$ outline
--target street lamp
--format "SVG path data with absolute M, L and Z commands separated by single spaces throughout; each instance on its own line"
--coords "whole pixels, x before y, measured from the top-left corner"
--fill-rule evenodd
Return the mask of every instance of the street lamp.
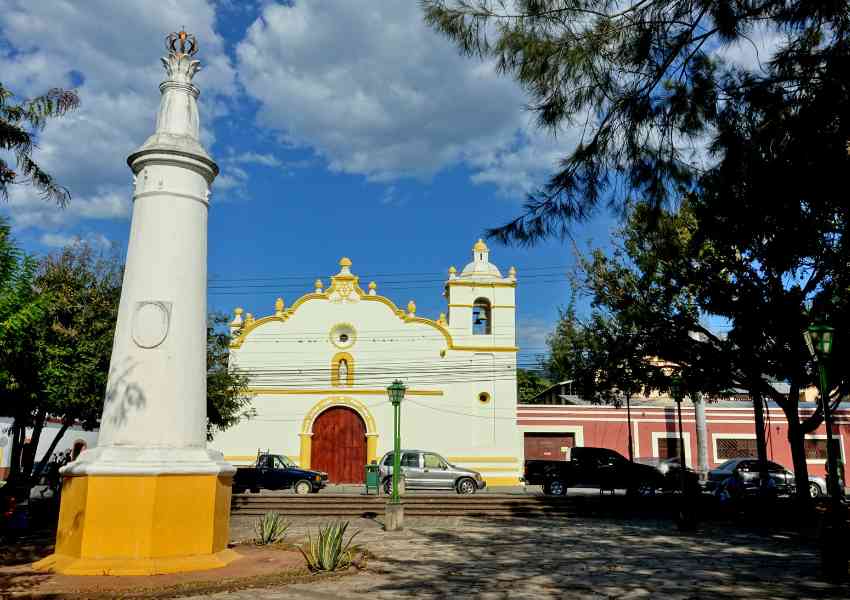
M 840 510 L 841 505 L 836 456 L 833 443 L 832 418 L 829 408 L 829 387 L 827 365 L 833 346 L 833 336 L 834 330 L 831 326 L 824 324 L 812 324 L 804 333 L 805 343 L 812 357 L 818 366 L 820 395 L 827 437 L 827 459 L 828 471 L 827 487 L 832 498 L 834 510 Z
M 674 374 L 671 379 L 670 386 L 671 393 L 677 406 L 679 459 L 680 463 L 679 469 L 681 494 L 679 510 L 677 516 L 678 526 L 680 530 L 686 530 L 693 529 L 697 523 L 691 507 L 687 504 L 688 500 L 686 496 L 687 489 L 686 482 L 686 468 L 682 420 L 681 405 L 683 398 L 683 387 L 679 374 Z
M 390 401 L 393 407 L 394 419 L 394 447 L 393 460 L 391 504 L 399 504 L 398 484 L 400 469 L 400 407 L 406 391 L 406 388 L 401 380 L 395 380 L 387 389 Z
M 623 368 L 623 373 L 625 377 L 627 417 L 628 439 L 628 447 L 629 461 L 633 463 L 634 462 L 633 447 L 632 426 L 630 408 L 630 399 L 632 391 L 632 372 L 630 367 L 627 363 Z
M 832 349 L 834 329 L 828 325 L 812 323 L 803 334 L 807 348 L 818 367 L 819 375 L 819 389 L 827 436 L 827 456 L 828 472 L 827 485 L 831 498 L 831 523 L 822 529 L 821 548 L 821 560 L 824 570 L 829 576 L 843 579 L 847 574 L 847 553 L 843 541 L 845 525 L 844 513 L 841 502 L 841 492 L 838 481 L 837 464 L 832 438 L 832 420 L 829 408 L 829 387 L 827 365 Z

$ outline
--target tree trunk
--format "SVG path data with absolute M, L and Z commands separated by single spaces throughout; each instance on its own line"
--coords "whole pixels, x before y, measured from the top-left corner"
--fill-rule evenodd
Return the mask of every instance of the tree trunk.
M 38 464 L 35 467 L 32 474 L 32 478 L 33 482 L 37 482 L 47 462 L 50 458 L 59 442 L 66 432 L 70 425 L 69 421 L 64 421 L 61 427 L 57 432 L 46 451 L 44 455 L 44 459 Z
M 11 432 L 10 467 L 8 481 L 13 482 L 20 477 L 21 465 L 21 456 L 25 439 L 25 435 L 26 427 L 22 425 L 20 419 L 15 418 L 11 427 Z
M 766 490 L 768 479 L 767 457 L 763 403 L 763 398 L 761 393 L 754 385 L 754 390 L 751 395 L 753 404 L 757 452 L 757 456 L 759 463 L 759 486 L 762 493 Z
M 33 429 L 29 444 L 26 445 L 22 454 L 22 458 L 21 473 L 24 480 L 29 481 L 33 470 L 41 434 L 47 417 L 46 411 L 42 410 L 37 411 L 33 424 Z
M 800 503 L 806 505 L 810 504 L 811 497 L 809 491 L 808 473 L 805 453 L 804 440 L 804 432 L 799 421 L 795 403 L 792 417 L 786 409 L 786 416 L 788 420 L 788 439 L 791 450 L 795 480 L 797 491 L 797 498 Z
M 708 471 L 708 442 L 707 425 L 705 411 L 705 402 L 701 393 L 696 393 L 691 396 L 695 407 L 696 437 L 698 456 L 697 468 L 701 478 L 705 477 Z

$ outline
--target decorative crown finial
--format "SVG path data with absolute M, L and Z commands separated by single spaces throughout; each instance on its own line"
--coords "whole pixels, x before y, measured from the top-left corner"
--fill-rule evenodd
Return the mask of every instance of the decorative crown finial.
M 178 56 L 186 54 L 193 56 L 197 53 L 198 48 L 195 36 L 186 32 L 183 28 L 178 32 L 171 32 L 166 38 L 166 48 L 170 53 Z

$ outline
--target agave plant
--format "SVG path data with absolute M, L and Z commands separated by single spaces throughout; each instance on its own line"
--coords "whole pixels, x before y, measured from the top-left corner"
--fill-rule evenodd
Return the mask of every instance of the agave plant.
M 273 544 L 282 540 L 290 523 L 286 520 L 277 512 L 269 512 L 255 522 L 255 534 L 256 532 L 255 542 L 259 545 Z
M 352 534 L 347 541 L 344 539 L 349 521 L 335 521 L 319 528 L 315 540 L 308 534 L 303 545 L 299 545 L 298 548 L 307 561 L 308 567 L 311 571 L 333 571 L 346 568 L 351 565 L 353 559 L 360 547 L 351 544 L 353 540 L 359 532 Z

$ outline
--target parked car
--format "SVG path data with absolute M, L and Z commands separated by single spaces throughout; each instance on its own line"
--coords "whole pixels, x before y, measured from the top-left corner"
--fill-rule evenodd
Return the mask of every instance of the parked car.
M 479 472 L 455 466 L 435 452 L 405 449 L 400 451 L 400 470 L 403 481 L 403 487 L 405 491 L 409 489 L 433 489 L 454 490 L 459 494 L 473 494 L 478 490 L 482 490 L 486 487 L 486 483 Z M 380 461 L 380 477 L 385 492 L 390 495 L 392 486 L 393 458 L 393 452 L 388 452 Z
M 603 490 L 626 489 L 627 493 L 637 495 L 651 495 L 659 491 L 677 491 L 680 485 L 678 461 L 675 468 L 672 463 L 646 464 L 637 461 L 633 463 L 615 451 L 607 448 L 577 447 L 571 449 L 568 460 L 526 460 L 523 479 L 527 484 L 543 486 L 544 493 L 548 495 L 565 495 L 570 487 L 588 487 Z M 698 479 L 696 473 L 689 469 L 686 472 L 686 489 L 690 494 L 698 490 Z
M 265 453 L 258 453 L 258 457 L 253 466 L 247 467 L 238 467 L 233 482 L 233 493 L 241 493 L 247 490 L 257 493 L 262 489 L 276 490 L 291 489 L 297 494 L 317 493 L 327 485 L 328 473 L 299 468 L 287 456 Z
M 760 479 L 761 467 L 759 461 L 753 458 L 737 458 L 728 460 L 709 472 L 705 486 L 706 491 L 719 495 L 725 493 L 731 495 L 748 495 L 757 492 L 761 487 Z M 792 495 L 795 490 L 794 474 L 784 467 L 768 460 L 766 464 L 768 479 L 767 486 L 778 495 Z

